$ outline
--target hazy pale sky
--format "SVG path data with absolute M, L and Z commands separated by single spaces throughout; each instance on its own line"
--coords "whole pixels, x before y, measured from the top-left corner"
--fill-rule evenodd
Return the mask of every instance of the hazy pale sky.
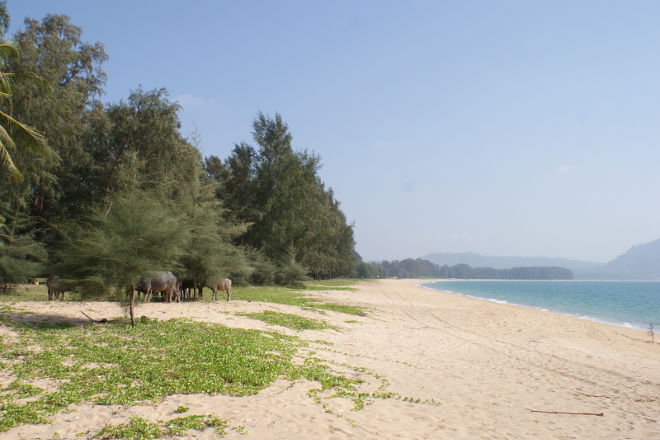
M 333 189 L 346 215 L 355 225 L 357 250 L 366 260 L 420 257 L 432 252 L 473 251 L 490 255 L 554 256 L 607 262 L 634 245 L 660 238 L 660 1 L 621 1 L 466 1 L 305 1 L 170 1 L 8 0 L 13 30 L 20 28 L 24 17 L 40 19 L 49 13 L 65 14 L 82 29 L 85 42 L 102 41 L 110 58 L 105 67 L 108 77 L 106 101 L 125 99 L 133 88 L 168 88 L 171 98 L 181 103 L 184 136 L 199 130 L 202 153 L 226 158 L 236 142 L 251 141 L 251 123 L 258 111 L 282 114 L 294 135 L 294 148 L 313 150 L 323 156 L 322 180 Z

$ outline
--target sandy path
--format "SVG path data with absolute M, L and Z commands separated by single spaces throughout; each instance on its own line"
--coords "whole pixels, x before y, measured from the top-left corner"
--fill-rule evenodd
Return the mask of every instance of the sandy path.
M 372 283 L 361 283 L 357 292 L 335 291 L 313 293 L 330 300 L 367 306 L 376 310 L 365 318 L 328 312 L 325 316 L 289 306 L 241 302 L 195 303 L 181 305 L 153 304 L 139 307 L 138 314 L 162 319 L 177 316 L 222 323 L 230 326 L 274 329 L 310 340 L 322 339 L 334 345 L 312 344 L 316 356 L 335 362 L 365 367 L 389 381 L 388 391 L 423 402 L 415 403 L 397 399 L 376 399 L 360 411 L 351 411 L 352 403 L 346 399 L 328 399 L 329 413 L 305 394 L 313 383 L 280 381 L 256 396 L 240 397 L 187 395 L 171 396 L 155 405 L 123 407 L 80 405 L 54 417 L 52 425 L 22 426 L 0 435 L 0 439 L 76 438 L 76 434 L 109 423 L 121 423 L 136 415 L 153 420 L 171 418 L 177 405 L 190 406 L 190 414 L 214 414 L 246 429 L 247 435 L 230 430 L 225 438 L 294 439 L 660 439 L 660 343 L 650 344 L 645 333 L 528 309 L 435 292 L 417 287 L 412 280 L 384 280 Z M 226 313 L 265 309 L 292 312 L 327 320 L 344 330 L 295 332 Z M 112 317 L 120 312 L 117 306 L 101 303 L 77 304 L 22 303 L 45 319 L 51 313 L 79 318 L 82 310 L 95 317 Z M 604 413 L 604 417 L 532 413 L 530 409 L 538 410 Z M 366 390 L 373 390 L 379 381 L 364 373 Z M 215 438 L 213 431 L 208 430 L 188 438 Z

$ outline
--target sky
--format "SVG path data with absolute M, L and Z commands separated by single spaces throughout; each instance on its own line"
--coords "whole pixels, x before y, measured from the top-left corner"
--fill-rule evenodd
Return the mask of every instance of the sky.
M 354 223 L 357 252 L 366 260 L 417 258 L 433 252 L 476 252 L 488 255 L 548 256 L 606 262 L 635 245 L 660 239 L 660 2 L 650 0 L 542 1 L 403 0 L 319 1 L 298 0 L 170 1 L 8 0 L 13 32 L 21 28 L 24 17 L 39 19 L 50 13 L 64 14 L 83 29 L 83 41 L 103 43 L 110 59 L 103 65 L 108 77 L 104 102 L 119 102 L 136 89 L 167 88 L 171 99 L 180 102 L 183 136 L 200 135 L 202 154 L 227 158 L 236 143 L 251 140 L 251 124 L 258 112 L 280 113 L 292 131 L 294 149 L 316 151 L 322 158 L 321 178 L 333 191 L 349 221 Z

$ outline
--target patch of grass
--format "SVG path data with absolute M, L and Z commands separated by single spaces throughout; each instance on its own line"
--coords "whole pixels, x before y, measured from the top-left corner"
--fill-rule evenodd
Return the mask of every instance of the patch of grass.
M 315 341 L 310 341 L 310 342 L 318 344 L 327 346 L 331 346 L 334 345 L 333 343 L 328 341 L 322 340 L 313 340 Z
M 318 280 L 312 280 L 303 282 L 306 285 L 320 286 L 331 287 L 345 287 L 350 286 L 358 282 L 365 281 L 365 279 L 355 278 L 344 278 L 342 279 Z
M 270 311 L 265 311 L 258 313 L 239 313 L 240 316 L 246 316 L 250 318 L 260 320 L 267 323 L 282 326 L 296 330 L 311 330 L 336 329 L 322 320 L 312 319 L 299 316 L 294 314 L 290 314 Z
M 238 287 L 233 292 L 232 297 L 239 300 L 273 303 L 291 305 L 318 310 L 329 310 L 349 314 L 361 316 L 366 316 L 367 309 L 357 306 L 350 306 L 341 304 L 320 302 L 318 298 L 307 295 L 302 290 L 281 287 L 265 286 Z
M 156 423 L 151 423 L 139 417 L 130 418 L 130 423 L 117 425 L 105 425 L 93 438 L 104 440 L 149 440 L 162 438 L 167 433 Z
M 290 380 L 305 379 L 318 382 L 321 389 L 333 389 L 344 394 L 354 393 L 357 380 L 344 377 L 326 365 L 293 362 L 305 342 L 278 333 L 229 328 L 221 325 L 176 319 L 165 321 L 150 320 L 132 328 L 125 319 L 99 325 L 91 323 L 65 327 L 14 321 L 4 306 L 5 315 L 0 315 L 0 321 L 14 330 L 19 340 L 0 346 L 0 361 L 6 364 L 5 370 L 17 378 L 15 389 L 0 393 L 0 432 L 24 423 L 48 423 L 47 417 L 75 403 L 86 402 L 98 404 L 135 404 L 147 401 L 157 401 L 172 394 L 217 393 L 238 396 L 254 394 L 281 378 Z M 160 431 L 137 420 L 129 427 L 119 428 L 118 434 L 147 439 Z M 58 386 L 54 389 L 44 390 L 24 384 L 29 379 L 49 379 Z M 121 429 L 134 430 L 136 437 L 131 436 Z M 20 399 L 25 396 L 32 396 L 29 402 Z M 115 435 L 105 430 L 105 436 Z
M 10 302 L 33 301 L 47 301 L 48 297 L 46 284 L 43 282 L 38 285 L 30 284 L 20 284 L 13 288 L 7 293 L 0 294 L 0 302 Z M 66 301 L 79 301 L 80 297 L 79 293 L 67 291 L 64 295 Z
M 221 437 L 226 434 L 225 428 L 228 427 L 227 421 L 208 415 L 191 415 L 153 423 L 138 417 L 131 418 L 127 424 L 109 425 L 104 426 L 93 438 L 104 440 L 144 440 L 159 439 L 165 436 L 182 436 L 189 430 L 202 431 L 208 428 L 214 428 Z
M 179 414 L 187 412 L 189 409 L 188 407 L 184 406 L 180 406 L 176 408 L 174 412 L 175 413 Z
M 336 286 L 331 286 L 312 284 L 305 284 L 295 288 L 296 289 L 305 290 L 320 291 L 357 291 L 357 289 L 352 287 Z
M 273 286 L 249 286 L 247 287 L 238 287 L 233 290 L 232 298 L 240 300 L 260 302 L 265 302 L 283 304 L 298 306 L 305 306 L 314 300 L 299 290 L 294 290 L 289 288 Z
M 38 395 L 44 391 L 40 388 L 32 385 L 22 383 L 19 381 L 15 381 L 5 388 L 5 391 L 9 391 L 13 392 L 13 396 L 17 398 L 23 398 L 30 397 Z
M 361 307 L 342 304 L 327 303 L 324 303 L 313 306 L 323 310 L 328 310 L 341 313 L 354 315 L 361 316 L 366 316 L 365 308 Z
M 10 289 L 7 293 L 0 294 L 0 302 L 34 301 L 43 301 L 47 300 L 47 287 L 44 285 L 37 285 L 29 284 L 27 285 L 18 285 L 14 288 Z
M 166 422 L 165 428 L 168 435 L 182 435 L 189 430 L 203 431 L 210 427 L 214 428 L 220 436 L 225 436 L 225 428 L 228 428 L 227 420 L 223 420 L 209 415 L 206 416 L 194 415 L 172 419 Z

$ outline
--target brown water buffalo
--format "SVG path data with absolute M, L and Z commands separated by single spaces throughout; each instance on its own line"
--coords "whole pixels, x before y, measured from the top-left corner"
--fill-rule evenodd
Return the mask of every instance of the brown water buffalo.
M 50 275 L 47 280 L 48 298 L 49 301 L 59 299 L 64 300 L 64 293 L 66 289 L 64 281 L 60 277 L 56 275 Z
M 155 292 L 160 292 L 163 294 L 165 302 L 171 302 L 173 299 L 178 302 L 180 301 L 180 292 L 178 286 L 177 278 L 170 271 L 154 271 L 139 279 L 137 290 L 144 292 L 144 302 L 149 302 L 149 295 Z
M 226 299 L 228 302 L 231 298 L 231 290 L 232 282 L 229 278 L 225 278 L 214 283 L 207 283 L 204 285 L 212 290 L 212 300 L 217 300 L 217 290 L 225 291 L 227 295 Z

